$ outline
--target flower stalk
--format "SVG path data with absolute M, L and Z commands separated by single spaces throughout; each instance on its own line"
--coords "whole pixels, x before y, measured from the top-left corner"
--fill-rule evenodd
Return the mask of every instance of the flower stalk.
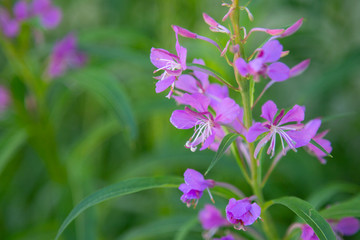
M 254 97 L 250 95 L 254 93 L 253 92 L 250 85 L 250 77 L 246 78 L 242 77 L 234 65 L 234 72 L 236 80 L 239 85 L 242 101 L 242 106 L 244 110 L 244 124 L 247 129 L 251 128 L 252 122 L 252 114 L 251 101 Z M 257 160 L 254 156 L 254 146 L 253 142 L 248 144 L 251 166 L 251 186 L 253 190 L 254 195 L 257 197 L 260 208 L 264 204 L 264 200 L 262 191 L 261 176 L 258 174 L 261 167 L 257 165 Z M 246 58 L 241 36 L 240 33 L 239 21 L 240 15 L 239 0 L 234 0 L 231 6 L 232 10 L 230 14 L 230 19 L 233 27 L 235 44 L 239 46 L 239 52 L 234 54 L 234 64 L 239 57 Z M 278 239 L 276 231 L 268 212 L 263 212 L 262 216 L 264 231 L 268 239 Z

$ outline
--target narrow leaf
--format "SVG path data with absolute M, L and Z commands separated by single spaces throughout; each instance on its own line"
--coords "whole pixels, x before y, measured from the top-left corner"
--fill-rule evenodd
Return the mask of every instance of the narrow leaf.
M 328 219 L 339 219 L 345 217 L 360 217 L 360 195 L 352 199 L 332 206 L 325 209 L 321 211 L 320 212 L 322 216 Z
M 96 97 L 117 116 L 118 120 L 129 133 L 132 138 L 136 138 L 138 132 L 135 119 L 130 102 L 126 93 L 114 75 L 107 71 L 98 69 L 81 69 L 83 70 L 73 73 L 69 79 L 71 79 L 71 83 L 74 83 L 81 87 Z
M 211 170 L 224 154 L 233 141 L 235 141 L 239 136 L 239 134 L 235 133 L 230 133 L 226 135 L 221 142 L 217 152 L 216 152 L 215 156 L 210 164 L 210 165 L 205 173 L 205 176 Z
M 268 206 L 274 204 L 279 204 L 284 206 L 288 208 L 296 214 L 302 219 L 310 226 L 311 226 L 314 231 L 320 240 L 337 240 L 330 226 L 326 220 L 316 211 L 314 207 L 307 202 L 298 198 L 294 197 L 284 197 L 278 199 L 272 200 L 266 204 Z
M 333 158 L 333 156 L 325 150 L 322 146 L 312 139 L 311 139 L 310 143 L 317 147 L 318 148 L 328 156 L 332 158 Z
M 156 177 L 150 178 L 136 178 L 123 181 L 109 186 L 99 190 L 87 197 L 78 204 L 70 213 L 64 221 L 61 226 L 57 234 L 55 239 L 59 238 L 61 234 L 72 221 L 81 213 L 88 208 L 95 205 L 100 203 L 114 198 L 141 191 L 156 188 L 164 188 L 177 187 L 183 182 L 183 178 L 171 177 Z
M 308 198 L 308 202 L 314 206 L 317 209 L 321 208 L 331 200 L 333 201 L 333 197 L 343 193 L 355 193 L 360 192 L 360 186 L 356 185 L 357 184 L 343 183 L 334 183 L 322 188 L 320 189 L 322 190 L 317 191 Z

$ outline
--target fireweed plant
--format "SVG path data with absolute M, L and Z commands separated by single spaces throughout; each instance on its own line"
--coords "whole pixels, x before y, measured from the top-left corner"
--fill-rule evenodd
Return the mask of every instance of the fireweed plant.
M 170 121 L 173 126 L 179 129 L 194 129 L 194 133 L 189 138 L 184 145 L 192 151 L 211 149 L 218 152 L 223 152 L 231 145 L 231 150 L 244 177 L 253 190 L 253 195 L 246 197 L 241 191 L 231 184 L 205 178 L 203 174 L 193 169 L 187 169 L 184 174 L 184 183 L 178 187 L 183 194 L 180 199 L 188 206 L 196 206 L 206 191 L 215 205 L 211 190 L 215 186 L 230 189 L 238 198 L 230 198 L 226 208 L 220 211 L 213 205 L 207 205 L 199 213 L 199 218 L 204 230 L 203 239 L 239 239 L 237 232 L 219 231 L 232 225 L 235 230 L 253 232 L 252 224 L 259 222 L 265 237 L 269 239 L 279 239 L 272 219 L 267 209 L 272 203 L 266 202 L 263 196 L 263 188 L 277 164 L 291 150 L 296 152 L 298 148 L 304 147 L 322 163 L 326 163 L 325 157 L 330 154 L 332 150 L 330 141 L 324 138 L 328 130 L 318 133 L 322 120 L 318 117 L 305 123 L 305 106 L 293 105 L 287 109 L 279 109 L 274 101 L 268 100 L 261 106 L 256 105 L 260 98 L 264 97 L 267 89 L 277 82 L 282 82 L 299 75 L 310 65 L 310 59 L 305 60 L 292 67 L 287 66 L 282 59 L 290 53 L 281 45 L 281 39 L 296 33 L 303 23 L 302 18 L 287 28 L 270 29 L 266 28 L 254 28 L 249 31 L 239 23 L 240 12 L 244 12 L 253 21 L 253 17 L 247 6 L 240 6 L 238 0 L 233 0 L 231 4 L 222 4 L 230 9 L 221 21 L 229 21 L 232 27 L 228 28 L 203 12 L 204 22 L 209 25 L 211 31 L 226 35 L 228 40 L 224 48 L 214 40 L 199 35 L 179 26 L 172 26 L 176 36 L 175 53 L 159 48 L 151 48 L 150 60 L 156 68 L 156 93 L 167 91 L 167 98 L 172 98 L 182 107 L 171 114 Z M 180 37 L 203 40 L 215 46 L 234 72 L 236 86 L 225 80 L 214 71 L 206 67 L 206 59 L 194 59 L 190 64 L 187 55 L 188 50 L 182 45 Z M 328 223 L 338 240 L 343 236 L 355 234 L 359 229 L 359 221 L 355 218 L 349 217 L 337 220 L 327 219 Z M 328 236 L 324 237 L 319 230 L 315 232 L 311 226 L 299 223 L 289 227 L 288 236 L 296 227 L 302 230 L 301 238 L 305 240 L 316 239 L 334 239 Z M 252 51 L 248 57 L 244 53 L 251 35 L 259 32 L 265 33 L 268 37 L 265 42 Z M 268 82 L 259 96 L 254 96 L 254 90 L 260 81 Z M 263 177 L 260 170 L 265 161 L 271 161 L 271 165 Z M 240 104 L 230 97 L 229 90 L 241 95 Z M 261 107 L 261 116 L 253 116 L 253 109 Z M 209 83 L 210 76 L 215 78 L 220 83 Z M 260 234 L 255 236 L 263 238 Z
M 288 27 L 272 29 L 258 27 L 249 30 L 239 23 L 240 13 L 244 13 L 253 21 L 253 17 L 247 6 L 240 5 L 238 0 L 234 0 L 228 4 L 223 4 L 228 10 L 221 22 L 204 13 L 203 18 L 210 30 L 226 36 L 228 41 L 223 46 L 212 39 L 197 34 L 179 26 L 172 26 L 176 37 L 175 48 L 171 50 L 151 48 L 150 59 L 155 68 L 156 93 L 165 92 L 166 97 L 175 101 L 180 107 L 171 114 L 170 122 L 176 129 L 193 129 L 193 133 L 184 141 L 184 146 L 193 152 L 209 149 L 217 153 L 204 174 L 194 169 L 184 169 L 184 178 L 174 177 L 151 177 L 128 179 L 99 190 L 78 203 L 61 225 L 55 238 L 59 238 L 69 224 L 87 208 L 112 198 L 154 188 L 178 188 L 180 201 L 186 206 L 195 208 L 208 196 L 212 203 L 198 210 L 198 219 L 203 229 L 202 238 L 216 240 L 263 239 L 281 239 L 268 209 L 275 204 L 286 206 L 302 219 L 290 225 L 283 239 L 293 239 L 298 236 L 305 240 L 334 240 L 355 234 L 360 228 L 358 219 L 360 202 L 359 197 L 326 208 L 318 212 L 312 205 L 296 197 L 286 197 L 270 200 L 264 198 L 263 189 L 279 161 L 290 151 L 295 151 L 302 147 L 324 164 L 332 150 L 330 141 L 326 139 L 327 130 L 322 130 L 320 117 L 305 122 L 305 107 L 295 104 L 287 105 L 287 109 L 279 109 L 276 102 L 269 99 L 260 107 L 259 100 L 265 98 L 267 89 L 279 83 L 301 74 L 311 64 L 308 58 L 293 66 L 286 65 L 282 59 L 290 53 L 281 43 L 282 39 L 296 33 L 304 22 L 301 18 Z M 47 42 L 47 31 L 54 30 L 61 24 L 62 12 L 51 0 L 20 0 L 11 5 L 0 5 L 0 42 L 7 63 L 6 67 L 13 76 L 7 76 L 12 83 L 0 85 L 0 119 L 11 116 L 10 121 L 16 125 L 15 134 L 11 128 L 1 143 L 11 142 L 7 135 L 20 136 L 23 142 L 27 141 L 43 161 L 50 178 L 55 182 L 70 187 L 75 204 L 80 200 L 82 189 L 80 163 L 91 151 L 87 144 L 94 148 L 95 141 L 81 138 L 74 149 L 65 145 L 61 147 L 56 138 L 58 131 L 65 131 L 52 119 L 53 107 L 49 97 L 52 85 L 63 81 L 70 86 L 78 79 L 79 87 L 100 98 L 121 118 L 125 116 L 129 122 L 134 123 L 130 110 L 123 114 L 123 106 L 119 102 L 122 96 L 115 79 L 97 69 L 93 71 L 84 67 L 88 58 L 78 47 L 76 34 L 68 33 L 61 37 L 49 47 L 44 58 L 29 57 L 31 51 Z M 183 37 L 201 41 L 219 50 L 219 54 L 234 72 L 234 81 L 228 81 L 206 65 L 207 59 L 188 59 L 188 49 L 180 43 Z M 252 195 L 247 196 L 234 184 L 207 178 L 207 174 L 225 153 L 232 153 L 245 180 L 252 189 Z M 111 136 L 118 128 L 112 121 L 91 131 L 88 137 L 99 137 L 102 143 L 104 135 Z M 245 49 L 253 34 L 259 33 L 268 36 L 263 43 L 246 56 Z M 216 195 L 224 196 L 228 204 L 223 208 L 217 206 Z M 69 84 L 63 77 L 75 68 L 79 68 Z M 267 82 L 260 94 L 255 97 L 254 91 L 260 82 Z M 241 96 L 241 103 L 231 98 L 233 94 Z M 253 115 L 253 109 L 261 109 L 261 116 Z M 176 239 L 187 239 L 183 231 Z M 75 227 L 79 231 L 89 228 Z M 271 167 L 265 169 L 264 162 Z M 59 208 L 63 217 L 62 204 Z M 92 73 L 97 73 L 94 80 Z

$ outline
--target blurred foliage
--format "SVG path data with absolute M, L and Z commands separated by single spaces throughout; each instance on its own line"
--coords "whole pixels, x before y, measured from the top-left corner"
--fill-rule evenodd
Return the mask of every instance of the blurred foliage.
M 62 77 L 49 82 L 43 106 L 32 106 L 27 99 L 34 93 L 24 85 L 23 75 L 5 56 L 6 49 L 0 49 L 0 82 L 12 90 L 12 108 L 0 117 L 0 239 L 53 239 L 59 227 L 72 208 L 86 196 L 98 189 L 128 178 L 137 177 L 169 175 L 181 176 L 186 168 L 194 168 L 204 173 L 215 153 L 208 150 L 193 153 L 182 147 L 192 132 L 175 129 L 169 122 L 170 113 L 178 107 L 161 94 L 157 95 L 154 90 L 153 69 L 148 57 L 152 46 L 174 51 L 175 37 L 170 25 L 175 24 L 225 43 L 221 36 L 209 31 L 201 16 L 204 11 L 219 21 L 226 12 L 220 0 L 187 0 L 179 1 L 157 0 L 83 0 L 61 1 L 53 1 L 63 9 L 63 20 L 58 29 L 44 32 L 44 43 L 30 48 L 24 57 L 32 72 L 40 77 L 54 43 L 69 32 L 78 34 L 81 49 L 89 55 L 89 61 L 83 69 L 73 70 Z M 291 152 L 280 162 L 265 189 L 265 197 L 269 199 L 290 195 L 307 199 L 322 188 L 334 182 L 349 182 L 359 185 L 360 125 L 359 103 L 360 89 L 360 33 L 358 29 L 360 0 L 253 0 L 249 7 L 256 19 L 252 23 L 243 15 L 241 22 L 248 27 L 280 27 L 289 25 L 301 17 L 306 18 L 303 26 L 296 34 L 280 41 L 291 54 L 283 60 L 290 66 L 306 58 L 311 58 L 311 66 L 302 76 L 272 86 L 258 106 L 271 97 L 280 107 L 289 107 L 296 103 L 306 105 L 306 120 L 321 116 L 324 121 L 322 129 L 332 129 L 327 137 L 332 142 L 334 158 L 323 165 L 300 149 L 296 154 Z M 159 189 L 134 194 L 107 202 L 86 211 L 63 234 L 62 239 L 171 239 L 175 236 L 181 239 L 182 231 L 190 231 L 185 239 L 200 239 L 201 231 L 199 223 L 194 221 L 197 211 L 188 208 L 179 200 L 180 192 L 175 189 Z M 208 65 L 233 82 L 232 72 L 214 47 L 205 42 L 181 38 L 181 43 L 188 48 L 189 59 L 202 57 Z M 210 178 L 234 182 L 247 194 L 252 194 L 237 170 L 235 160 L 225 156 L 209 174 Z M 284 233 L 295 217 L 291 212 L 282 207 L 275 207 L 270 210 L 280 231 Z M 252 37 L 247 47 L 250 52 L 265 38 L 260 34 Z M 349 192 L 340 192 L 322 204 L 330 204 L 350 196 Z M 24 118 L 24 114 L 47 117 L 41 119 Z M 225 206 L 226 200 L 215 196 L 217 204 Z M 264 80 L 256 89 L 257 95 L 265 84 Z M 198 209 L 208 200 L 203 198 Z M 11 1 L 7 0 L 5 4 L 12 6 Z M 347 239 L 359 239 L 359 235 Z

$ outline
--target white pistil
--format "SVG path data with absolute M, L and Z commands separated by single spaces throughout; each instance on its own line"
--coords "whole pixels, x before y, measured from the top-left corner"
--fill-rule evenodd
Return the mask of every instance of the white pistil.
M 201 143 L 202 143 L 212 134 L 212 130 L 211 129 L 213 125 L 212 121 L 210 120 L 204 121 L 206 120 L 198 120 L 195 125 L 194 133 L 186 143 L 185 146 L 191 150 L 192 152 L 196 151 L 197 147 L 196 146 L 197 141 L 200 137 L 201 139 Z M 196 144 L 196 145 L 192 145 L 195 144 Z

